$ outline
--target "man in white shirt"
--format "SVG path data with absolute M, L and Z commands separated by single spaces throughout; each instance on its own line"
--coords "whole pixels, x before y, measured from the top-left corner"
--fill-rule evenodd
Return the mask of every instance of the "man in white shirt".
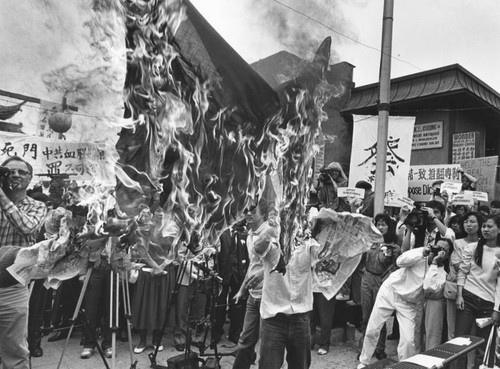
M 262 259 L 258 256 L 254 250 L 254 245 L 262 242 L 273 243 L 278 241 L 274 238 L 265 237 L 270 233 L 271 224 L 267 221 L 268 215 L 268 210 L 267 206 L 260 206 L 250 210 L 246 214 L 247 223 L 249 228 L 247 239 L 247 244 L 249 259 L 249 266 L 244 280 L 238 292 L 234 298 L 236 303 L 248 293 L 248 297 L 246 305 L 246 310 L 243 327 L 238 343 L 238 351 L 233 365 L 233 369 L 249 369 L 256 359 L 255 347 L 259 339 L 260 325 L 260 309 L 262 294 L 264 271 L 264 265 Z
M 280 369 L 283 365 L 285 349 L 289 369 L 308 369 L 311 361 L 311 342 L 309 312 L 313 309 L 312 276 L 312 266 L 317 257 L 319 250 L 319 244 L 313 239 L 309 239 L 301 243 L 292 246 L 292 254 L 284 275 L 277 272 L 271 272 L 278 262 L 280 257 L 279 245 L 275 242 L 262 242 L 254 245 L 255 252 L 261 256 L 264 262 L 264 281 L 260 311 L 262 324 L 259 368 L 274 369 Z M 270 229 L 267 237 L 277 239 L 278 235 L 276 229 Z

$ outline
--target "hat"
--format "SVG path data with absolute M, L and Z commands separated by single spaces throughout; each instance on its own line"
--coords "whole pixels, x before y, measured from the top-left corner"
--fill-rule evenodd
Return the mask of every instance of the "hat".
M 363 180 L 361 180 L 356 183 L 355 188 L 358 188 L 366 190 L 370 190 L 372 189 L 372 185 L 368 182 Z

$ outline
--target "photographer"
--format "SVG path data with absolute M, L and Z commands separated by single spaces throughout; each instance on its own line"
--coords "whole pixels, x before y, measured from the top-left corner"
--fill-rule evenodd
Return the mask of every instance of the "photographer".
M 420 210 L 414 211 L 408 215 L 405 224 L 407 228 L 407 231 L 403 239 L 401 251 L 404 252 L 415 247 L 420 247 L 426 245 L 433 245 L 441 238 L 447 238 L 454 241 L 455 235 L 452 229 L 445 226 L 443 222 L 446 210 L 444 205 L 437 201 L 430 201 L 426 207 L 421 207 Z M 417 242 L 419 234 L 416 233 L 421 233 L 423 237 L 423 243 Z
M 362 351 L 360 355 L 358 369 L 364 368 L 369 365 L 377 344 L 382 326 L 395 311 L 400 325 L 400 340 L 397 348 L 399 360 L 403 360 L 417 354 L 417 349 L 415 340 L 417 327 L 420 323 L 418 316 L 424 297 L 423 285 L 426 272 L 433 263 L 435 257 L 440 256 L 436 261 L 437 266 L 447 259 L 452 251 L 448 242 L 439 242 L 442 243 L 438 251 L 427 246 L 410 250 L 399 256 L 396 263 L 400 268 L 392 273 L 382 285 L 377 295 L 374 307 L 367 326 Z
M 27 343 L 27 326 L 29 293 L 27 287 L 23 286 L 13 279 L 5 269 L 11 264 L 17 253 L 18 247 L 28 247 L 35 243 L 37 234 L 44 221 L 47 210 L 44 204 L 27 196 L 26 191 L 32 179 L 33 169 L 31 165 L 15 155 L 4 161 L 1 165 L 2 182 L 0 188 L 0 310 L 0 355 L 3 367 L 10 368 L 29 368 L 29 353 Z
M 351 207 L 345 198 L 338 198 L 337 188 L 341 187 L 347 187 L 348 180 L 339 163 L 333 162 L 326 167 L 320 170 L 320 174 L 318 178 L 317 190 L 318 194 L 318 199 L 321 203 L 322 207 L 326 207 L 339 212 L 350 211 Z
M 445 238 L 449 239 L 453 242 L 455 239 L 455 235 L 452 229 L 444 226 L 445 207 L 440 201 L 430 201 L 425 207 L 421 207 L 420 210 L 415 210 L 409 214 L 405 223 L 407 227 L 407 231 L 404 237 L 401 249 L 403 253 L 411 249 L 423 246 L 433 248 L 438 241 Z M 421 302 L 415 306 L 417 311 L 416 320 L 415 344 L 417 352 L 420 352 L 421 344 L 421 323 L 423 316 L 423 307 Z

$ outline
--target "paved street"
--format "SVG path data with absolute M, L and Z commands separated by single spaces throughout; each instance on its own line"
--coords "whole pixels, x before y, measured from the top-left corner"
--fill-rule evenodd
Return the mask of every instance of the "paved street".
M 344 343 L 342 341 L 344 333 L 343 329 L 339 328 L 332 331 L 332 345 L 328 354 L 323 356 L 318 356 L 315 349 L 312 353 L 312 362 L 311 369 L 334 369 L 355 368 L 357 364 L 356 356 L 358 354 L 357 343 L 360 337 L 360 333 L 355 331 L 355 339 Z M 86 360 L 80 359 L 80 354 L 82 347 L 79 345 L 81 336 L 81 332 L 77 331 L 70 340 L 69 345 L 64 356 L 61 367 L 65 369 L 78 369 L 89 368 L 96 369 L 105 367 L 97 352 L 91 358 Z M 51 343 L 46 342 L 47 337 L 44 337 L 42 344 L 44 351 L 44 356 L 40 358 L 32 358 L 32 369 L 51 369 L 56 368 L 59 361 L 64 344 L 64 340 Z M 175 356 L 179 354 L 173 347 L 172 331 L 168 330 L 164 340 L 165 350 L 158 355 L 158 363 L 166 366 L 168 358 Z M 128 349 L 128 343 L 117 341 L 118 353 L 116 360 L 116 368 L 122 369 L 130 368 L 130 355 Z M 137 361 L 136 369 L 143 369 L 150 368 L 150 362 L 147 355 L 153 349 L 146 350 L 141 354 L 134 356 Z M 230 369 L 234 360 L 233 356 L 226 356 L 221 361 L 221 369 Z M 396 355 L 396 341 L 388 341 L 387 353 L 392 356 Z M 219 346 L 221 352 L 228 352 L 223 346 L 227 341 L 222 341 Z M 138 340 L 137 335 L 133 335 L 133 341 L 135 344 Z M 251 369 L 257 369 L 259 365 L 254 365 Z M 349 331 L 352 337 L 353 330 Z M 109 359 L 109 364 L 111 368 L 111 360 Z

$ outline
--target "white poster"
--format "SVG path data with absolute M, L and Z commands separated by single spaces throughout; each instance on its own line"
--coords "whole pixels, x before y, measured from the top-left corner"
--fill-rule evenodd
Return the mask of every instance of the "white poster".
M 391 116 L 389 120 L 388 135 L 386 155 L 387 162 L 385 191 L 387 195 L 395 193 L 406 194 L 408 186 L 408 174 L 410 163 L 415 117 L 395 117 Z M 375 189 L 375 178 L 377 151 L 377 135 L 378 117 L 376 116 L 367 118 L 362 116 L 354 116 L 353 142 L 351 156 L 349 180 L 349 187 L 354 187 L 359 180 L 364 180 L 370 182 Z
M 443 164 L 441 165 L 419 165 L 411 166 L 408 175 L 408 196 L 415 201 L 422 202 L 430 201 L 433 192 L 432 187 L 432 183 L 439 180 L 446 182 L 451 182 L 460 183 L 461 178 L 460 175 L 460 165 L 456 164 Z M 447 185 L 447 192 L 451 186 Z

